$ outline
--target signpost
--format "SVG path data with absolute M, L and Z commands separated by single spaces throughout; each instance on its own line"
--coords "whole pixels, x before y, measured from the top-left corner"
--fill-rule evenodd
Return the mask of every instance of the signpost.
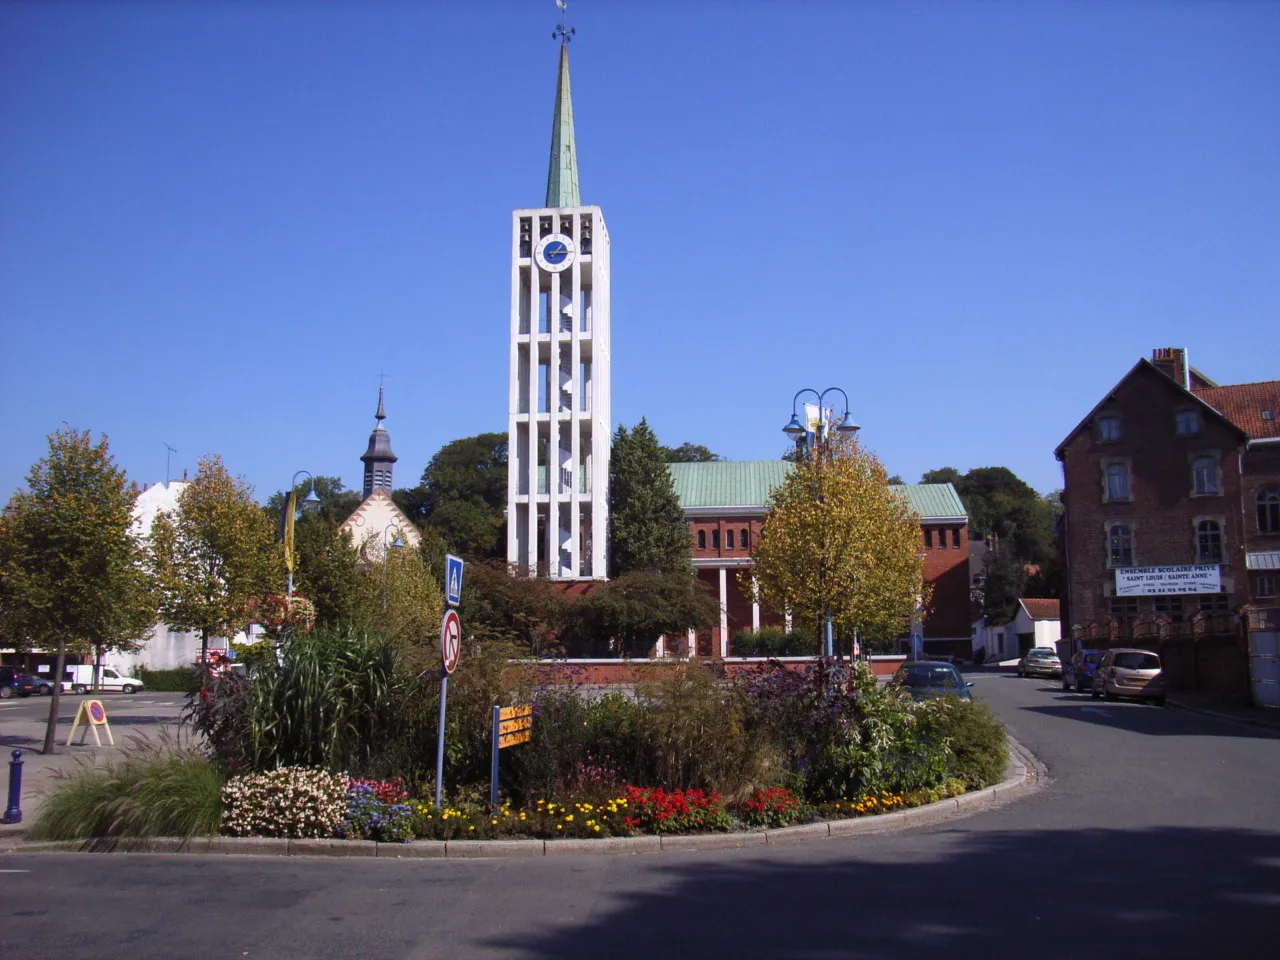
M 102 741 L 98 729 L 101 725 L 106 735 L 108 744 L 114 746 L 114 740 L 111 733 L 105 710 L 100 701 L 94 700 L 83 700 L 75 717 L 66 745 L 70 746 L 75 733 L 78 726 L 83 723 L 85 726 L 81 733 L 80 744 L 86 741 L 88 733 L 92 730 L 97 746 L 102 746 Z
M 533 715 L 533 708 L 531 704 L 493 708 L 492 746 L 491 757 L 491 807 L 496 811 L 498 804 L 499 750 L 528 742 L 532 739 Z
M 447 604 L 451 607 L 459 607 L 460 599 L 464 568 L 464 562 L 462 558 L 446 554 L 445 594 Z
M 452 608 L 446 611 L 442 620 L 440 639 L 442 662 L 438 727 L 438 742 L 436 772 L 435 805 L 437 809 L 442 809 L 442 789 L 448 679 L 457 666 L 461 650 L 461 630 L 460 619 L 456 610 Z

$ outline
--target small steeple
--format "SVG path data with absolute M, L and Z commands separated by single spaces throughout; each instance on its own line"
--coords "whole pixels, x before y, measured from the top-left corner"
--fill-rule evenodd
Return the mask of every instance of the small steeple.
M 392 489 L 393 465 L 398 459 L 392 450 L 389 434 L 384 427 L 382 421 L 386 419 L 384 400 L 384 388 L 380 386 L 375 428 L 371 433 L 366 451 L 361 458 L 364 464 L 363 498 L 367 499 L 375 488 L 383 488 L 389 493 Z
M 581 206 L 580 200 L 568 56 L 568 44 L 576 31 L 565 26 L 563 14 L 567 5 L 561 0 L 557 0 L 562 12 L 562 22 L 553 34 L 561 42 L 558 78 L 545 206 L 551 208 Z

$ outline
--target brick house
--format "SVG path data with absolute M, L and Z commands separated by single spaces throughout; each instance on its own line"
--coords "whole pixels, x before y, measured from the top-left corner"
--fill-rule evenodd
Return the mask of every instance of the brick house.
M 770 491 L 786 478 L 793 464 L 779 460 L 669 464 L 669 470 L 689 527 L 696 573 L 721 600 L 720 623 L 707 632 L 690 636 L 682 645 L 682 652 L 692 649 L 697 655 L 725 657 L 732 654 L 732 638 L 740 632 L 785 624 L 785 614 L 755 605 L 738 583 L 738 572 L 753 565 L 752 550 L 760 535 Z M 933 585 L 932 606 L 922 624 L 926 652 L 970 657 L 969 596 L 969 553 L 967 513 L 952 484 L 909 484 L 898 487 L 922 518 L 921 538 L 925 580 Z
M 1131 644 L 1163 650 L 1172 685 L 1240 696 L 1248 689 L 1248 648 L 1242 631 L 1266 609 L 1280 605 L 1280 411 L 1280 381 L 1223 386 L 1188 366 L 1183 349 L 1163 348 L 1137 363 L 1066 437 L 1054 452 L 1064 468 L 1064 512 L 1058 544 L 1067 581 L 1062 618 L 1071 630 L 1073 647 Z

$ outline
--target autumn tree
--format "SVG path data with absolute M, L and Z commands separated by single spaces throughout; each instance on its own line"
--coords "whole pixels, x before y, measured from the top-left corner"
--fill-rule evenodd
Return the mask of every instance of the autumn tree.
M 174 629 L 201 633 L 201 663 L 205 662 L 210 637 L 230 638 L 253 622 L 255 600 L 284 589 L 284 560 L 270 521 L 254 500 L 252 487 L 230 475 L 217 455 L 201 459 L 195 479 L 180 492 L 176 511 L 159 513 L 153 522 L 149 541 L 149 563 L 160 597 L 160 616 Z
M 609 577 L 615 577 L 633 570 L 649 570 L 692 573 L 692 552 L 687 525 L 660 444 L 644 418 L 632 431 L 620 425 L 613 436 L 609 473 Z
M 361 564 L 355 579 L 355 621 L 371 631 L 390 638 L 403 645 L 422 648 L 437 641 L 444 607 L 442 580 L 433 575 L 430 559 L 421 549 L 410 546 L 384 549 L 380 542 L 371 548 L 360 552 L 370 560 Z
M 794 471 L 771 494 L 753 568 L 739 574 L 748 596 L 755 583 L 762 603 L 775 610 L 788 610 L 803 622 L 822 623 L 829 614 L 841 635 L 903 635 L 918 605 L 927 603 L 920 540 L 920 517 L 910 507 L 904 494 L 889 488 L 887 473 L 875 454 L 863 450 L 854 438 L 837 437 L 815 444 L 797 460 Z
M 127 484 L 125 472 L 114 463 L 105 436 L 92 443 L 89 433 L 66 428 L 49 436 L 49 453 L 30 469 L 26 490 L 15 493 L 0 519 L 0 612 L 3 631 L 14 645 L 56 651 L 53 692 L 42 752 L 53 753 L 63 671 L 68 651 L 134 649 L 156 623 L 155 603 L 142 562 L 142 548 L 130 532 L 136 489 Z

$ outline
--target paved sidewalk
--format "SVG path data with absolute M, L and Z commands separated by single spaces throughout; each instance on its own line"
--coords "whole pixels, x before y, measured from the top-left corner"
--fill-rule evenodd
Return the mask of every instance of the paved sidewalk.
M 1172 693 L 1167 696 L 1167 703 L 1178 708 L 1220 719 L 1224 719 L 1256 726 L 1280 729 L 1280 710 L 1264 708 L 1227 702 L 1215 697 L 1199 694 Z
M 0 816 L 6 807 L 10 763 L 14 748 L 22 750 L 23 772 L 21 803 L 22 821 L 18 824 L 0 824 L 0 837 L 30 830 L 38 816 L 43 799 L 54 787 L 59 777 L 72 772 L 83 764 L 104 765 L 120 757 L 137 740 L 151 740 L 164 731 L 176 733 L 181 703 L 170 697 L 174 702 L 158 702 L 156 697 L 142 694 L 135 697 L 98 695 L 106 708 L 115 746 L 107 746 L 105 734 L 102 747 L 96 746 L 91 732 L 83 744 L 66 745 L 82 696 L 65 695 L 61 698 L 56 741 L 57 752 L 47 756 L 41 753 L 47 722 L 49 702 L 46 698 L 31 698 L 17 702 L 6 700 L 0 716 Z

